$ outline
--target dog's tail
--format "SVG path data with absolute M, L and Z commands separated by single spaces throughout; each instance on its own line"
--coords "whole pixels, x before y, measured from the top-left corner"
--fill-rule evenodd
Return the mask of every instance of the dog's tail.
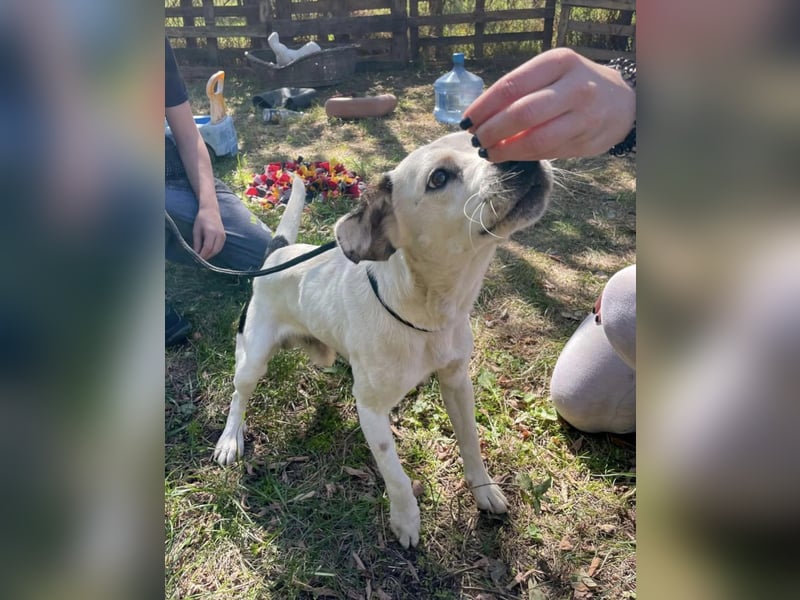
M 275 238 L 282 238 L 288 244 L 294 244 L 296 241 L 305 204 L 306 192 L 304 181 L 300 176 L 294 174 L 291 194 L 283 215 L 275 232 Z

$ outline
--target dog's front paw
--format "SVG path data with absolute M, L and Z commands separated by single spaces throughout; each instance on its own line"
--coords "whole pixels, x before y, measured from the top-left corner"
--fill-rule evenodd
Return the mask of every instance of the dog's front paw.
M 401 545 L 406 549 L 410 545 L 416 547 L 419 541 L 420 519 L 420 513 L 416 501 L 412 501 L 409 505 L 407 510 L 398 509 L 393 502 L 390 509 L 390 527 Z
M 243 427 L 238 427 L 231 431 L 226 427 L 219 439 L 214 450 L 213 459 L 223 466 L 234 464 L 243 454 L 244 450 Z
M 508 508 L 508 502 L 498 484 L 491 482 L 473 487 L 472 491 L 479 508 L 497 514 L 506 513 Z

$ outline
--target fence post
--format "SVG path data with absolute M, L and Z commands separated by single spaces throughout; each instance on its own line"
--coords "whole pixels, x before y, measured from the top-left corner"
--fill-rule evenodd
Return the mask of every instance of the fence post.
M 257 37 L 248 37 L 249 43 L 249 47 L 254 49 L 267 47 L 266 37 L 266 27 L 260 18 L 261 12 L 261 6 L 265 0 L 243 0 L 243 4 L 246 9 L 246 23 L 248 27 L 254 26 L 260 26 L 264 28 L 261 36 Z
M 274 17 L 279 20 L 287 20 L 291 19 L 292 13 L 291 0 L 276 0 L 275 5 L 275 12 Z M 285 44 L 289 43 L 293 40 L 289 40 L 285 31 L 278 31 L 281 41 Z M 269 32 L 276 31 L 273 24 L 269 23 L 267 28 Z
M 432 16 L 443 16 L 444 0 L 429 0 L 428 4 L 429 6 L 429 14 Z M 439 61 L 442 60 L 445 55 L 444 51 L 441 46 L 436 46 L 434 49 L 435 60 Z M 432 28 L 432 32 L 435 37 L 442 37 L 444 33 L 444 29 L 443 25 L 437 25 Z
M 485 23 L 484 19 L 485 15 L 485 0 L 476 0 L 474 13 L 476 20 L 475 25 L 474 46 L 474 57 L 472 58 L 482 59 L 484 55 L 483 39 L 485 30 Z
M 566 39 L 568 28 L 568 24 L 570 17 L 572 6 L 562 4 L 559 19 L 558 31 L 556 45 L 560 47 L 566 46 Z
M 556 5 L 556 0 L 546 0 L 545 7 L 547 11 L 547 15 L 544 19 L 544 37 L 542 45 L 542 50 L 545 51 L 552 48 L 553 43 L 554 25 L 554 21 Z M 562 6 L 562 11 L 564 10 Z
M 391 56 L 392 59 L 404 65 L 408 64 L 409 56 L 408 16 L 406 0 L 393 0 L 392 5 L 393 29 L 392 33 Z M 415 4 L 414 0 L 411 0 L 411 5 Z
M 408 29 L 409 33 L 410 55 L 410 60 L 416 63 L 419 59 L 419 27 L 416 22 L 415 18 L 419 16 L 419 0 L 409 0 L 409 10 L 411 19 Z
M 214 28 L 215 23 L 215 17 L 213 0 L 203 0 L 203 11 L 205 26 L 208 29 Z M 208 61 L 211 65 L 219 62 L 218 46 L 216 37 L 206 37 L 207 47 L 206 45 Z
M 183 27 L 195 27 L 195 16 L 182 16 L 183 23 Z M 197 39 L 195 38 L 185 37 L 186 44 L 186 48 L 197 48 Z M 180 7 L 190 9 L 192 8 L 192 0 L 180 0 Z

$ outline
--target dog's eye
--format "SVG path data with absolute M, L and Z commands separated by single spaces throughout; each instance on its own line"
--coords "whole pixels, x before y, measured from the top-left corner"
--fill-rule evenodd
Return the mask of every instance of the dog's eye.
M 450 178 L 450 174 L 446 170 L 442 169 L 436 169 L 429 175 L 426 187 L 426 189 L 431 190 L 439 189 L 445 185 Z

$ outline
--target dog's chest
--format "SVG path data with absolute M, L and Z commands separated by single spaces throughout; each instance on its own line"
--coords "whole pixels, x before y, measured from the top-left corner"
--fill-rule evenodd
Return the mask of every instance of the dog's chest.
M 418 340 L 405 344 L 396 339 L 397 343 L 389 343 L 384 345 L 381 352 L 355 352 L 350 360 L 353 370 L 355 389 L 362 400 L 384 405 L 387 410 L 396 405 L 409 391 L 424 381 L 432 374 L 459 360 L 468 360 L 469 356 L 465 356 L 454 348 L 442 342 L 432 343 Z

